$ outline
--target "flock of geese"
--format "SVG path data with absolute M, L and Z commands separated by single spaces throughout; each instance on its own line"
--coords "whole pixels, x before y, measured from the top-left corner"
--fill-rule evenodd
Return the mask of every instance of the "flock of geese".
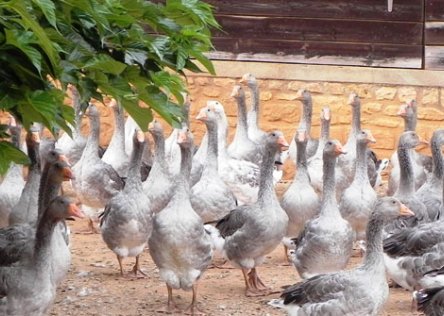
M 259 126 L 260 108 L 258 83 L 252 74 L 245 74 L 232 91 L 238 110 L 236 133 L 231 143 L 227 144 L 228 124 L 223 105 L 218 101 L 208 101 L 195 118 L 206 126 L 206 133 L 197 149 L 189 127 L 190 101 L 185 100 L 182 128 L 175 129 L 165 138 L 162 124 L 155 119 L 148 128 L 154 142 L 154 149 L 131 117 L 125 118 L 123 108 L 114 100 L 108 103 L 115 117 L 114 133 L 106 151 L 99 147 L 100 113 L 93 103 L 83 112 L 78 92 L 71 88 L 75 118 L 71 138 L 65 133 L 55 140 L 44 138 L 38 128 L 27 132 L 25 149 L 31 161 L 25 182 L 22 166 L 12 163 L 0 186 L 0 315 L 46 315 L 53 304 L 57 287 L 67 274 L 71 260 L 67 219 L 87 216 L 91 230 L 99 231 L 108 248 L 115 253 L 123 276 L 122 261 L 128 257 L 136 257 L 132 274 L 145 273 L 140 269 L 139 258 L 146 246 L 168 290 L 167 312 L 178 311 L 172 293 L 174 289 L 193 290 L 192 301 L 187 311 L 193 314 L 200 314 L 196 304 L 198 282 L 217 254 L 242 271 L 246 296 L 261 296 L 273 293 L 259 276 L 257 269 L 268 254 L 283 243 L 287 257 L 303 280 L 284 289 L 279 298 L 269 301 L 270 305 L 284 309 L 291 315 L 379 315 L 389 295 L 388 280 L 412 292 L 419 309 L 427 315 L 444 315 L 444 223 L 441 219 L 444 195 L 442 146 L 444 142 L 444 130 L 436 130 L 431 140 L 432 158 L 418 153 L 414 149 L 425 142 L 416 133 L 417 103 L 413 100 L 402 105 L 398 114 L 405 120 L 405 131 L 400 135 L 397 150 L 390 159 L 378 159 L 368 145 L 376 142 L 370 130 L 360 128 L 360 98 L 352 92 L 348 102 L 352 109 L 352 127 L 347 141 L 343 146 L 329 135 L 332 114 L 327 106 L 322 109 L 320 139 L 311 138 L 312 100 L 309 91 L 301 90 L 297 95 L 302 104 L 302 116 L 290 145 L 279 130 L 265 132 Z M 297 171 L 291 184 L 279 200 L 274 187 L 282 175 L 281 166 L 285 158 L 295 162 Z M 355 243 L 359 244 L 364 254 L 362 265 L 345 271 Z M 82 210 L 60 193 L 63 181 L 71 181 Z M 391 164 L 388 192 L 381 197 L 375 192 L 381 182 L 381 172 Z M 21 129 L 12 116 L 9 124 L 12 143 L 21 148 Z M 90 133 L 85 137 L 80 130 L 82 115 L 89 118 Z M 245 86 L 251 92 L 252 107 L 247 111 Z

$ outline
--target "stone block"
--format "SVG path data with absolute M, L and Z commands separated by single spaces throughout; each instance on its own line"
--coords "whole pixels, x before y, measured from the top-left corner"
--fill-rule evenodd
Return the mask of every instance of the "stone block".
M 326 83 L 325 86 L 326 92 L 327 92 L 333 95 L 343 95 L 345 90 L 345 88 L 343 84 L 339 83 Z
M 262 101 L 266 101 L 271 100 L 273 96 L 272 92 L 268 91 L 261 91 L 260 94 L 260 100 Z
M 306 84 L 305 87 L 303 87 L 311 93 L 322 93 L 324 89 L 323 88 L 323 83 L 317 82 L 313 82 Z
M 365 119 L 364 118 L 363 123 L 376 126 L 376 127 L 391 128 L 395 128 L 399 127 L 402 123 L 402 121 L 398 119 L 391 117 L 369 117 Z
M 268 89 L 276 90 L 281 89 L 284 87 L 285 83 L 285 81 L 281 80 L 269 80 L 265 83 L 264 81 L 264 86 L 268 87 Z
M 383 112 L 385 115 L 394 116 L 398 116 L 398 112 L 400 107 L 399 105 L 390 105 L 385 107 L 384 106 Z
M 275 94 L 275 98 L 278 100 L 282 100 L 293 101 L 297 99 L 297 93 L 291 93 L 279 92 Z
M 439 92 L 438 88 L 432 88 L 428 89 L 424 89 L 423 92 L 421 103 L 423 105 L 429 106 L 428 105 L 438 106 L 439 100 Z
M 402 87 L 398 89 L 398 97 L 399 101 L 404 102 L 406 102 L 412 99 L 416 99 L 417 97 L 417 92 L 415 88 L 413 87 Z
M 197 85 L 204 86 L 209 85 L 210 81 L 208 77 L 195 77 L 195 82 Z
M 393 100 L 395 97 L 397 90 L 396 88 L 392 87 L 380 87 L 375 91 L 375 95 L 377 100 Z
M 418 109 L 418 118 L 420 119 L 434 121 L 443 121 L 444 119 L 444 112 L 439 110 L 435 108 L 431 108 L 427 107 L 428 108 L 422 108 Z
M 221 94 L 221 89 L 217 87 L 212 86 L 208 86 L 203 89 L 203 94 L 208 97 L 219 97 Z
M 440 106 L 443 107 L 444 107 L 444 88 L 440 88 Z
M 229 89 L 237 83 L 238 83 L 238 80 L 233 79 L 229 78 L 214 78 L 213 80 L 213 84 L 220 87 L 225 87 L 228 89 Z
M 287 86 L 289 90 L 296 91 L 297 91 L 305 87 L 306 83 L 307 82 L 299 81 L 290 81 Z
M 380 103 L 373 102 L 369 103 L 366 103 L 361 105 L 361 110 L 363 113 L 370 114 L 380 112 L 382 109 L 382 104 Z

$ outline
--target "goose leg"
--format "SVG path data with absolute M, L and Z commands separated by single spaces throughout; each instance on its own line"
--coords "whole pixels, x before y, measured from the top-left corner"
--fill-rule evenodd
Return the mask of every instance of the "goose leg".
M 124 277 L 123 267 L 122 262 L 122 257 L 118 255 L 117 254 L 117 259 L 119 264 L 121 276 Z
M 198 309 L 197 305 L 196 307 L 197 297 L 197 284 L 193 284 L 192 291 L 192 301 L 189 307 L 185 310 L 185 314 L 190 315 L 205 315 L 205 313 Z
M 172 289 L 167 283 L 166 287 L 167 286 L 168 295 L 167 306 L 163 308 L 157 310 L 157 312 L 171 314 L 176 312 L 180 312 L 180 310 L 175 303 L 173 299 L 172 290 Z
M 248 269 L 246 269 L 242 268 L 242 272 L 244 277 L 246 289 L 245 291 L 245 295 L 248 297 L 259 296 L 263 295 L 263 291 L 257 288 L 257 286 L 254 282 L 251 276 L 251 272 L 252 271 L 248 272 Z
M 136 261 L 134 266 L 132 270 L 132 271 L 137 278 L 137 276 L 138 271 L 142 276 L 140 277 L 147 277 L 147 274 L 143 272 L 140 268 L 139 261 L 139 255 L 136 256 Z

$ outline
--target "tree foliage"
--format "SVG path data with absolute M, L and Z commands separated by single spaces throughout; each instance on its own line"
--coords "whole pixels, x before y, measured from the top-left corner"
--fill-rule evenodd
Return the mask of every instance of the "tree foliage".
M 67 123 L 72 123 L 74 116 L 73 109 L 63 103 L 68 83 L 77 87 L 84 103 L 92 98 L 102 101 L 104 96 L 117 98 L 143 130 L 152 119 L 153 110 L 171 124 L 178 124 L 181 119 L 182 93 L 187 90 L 181 77 L 185 69 L 195 72 L 202 71 L 196 61 L 208 71 L 214 73 L 213 66 L 204 53 L 212 48 L 210 30 L 219 27 L 212 13 L 212 7 L 199 0 L 171 0 L 161 1 L 125 0 L 12 0 L 0 2 L 0 109 L 12 113 L 28 130 L 33 122 L 40 122 L 50 130 L 60 127 L 70 133 Z M 18 161 L 17 156 L 3 152 L 0 157 L 0 163 L 8 163 L 12 160 Z M 140 106 L 139 101 L 143 101 L 148 107 Z

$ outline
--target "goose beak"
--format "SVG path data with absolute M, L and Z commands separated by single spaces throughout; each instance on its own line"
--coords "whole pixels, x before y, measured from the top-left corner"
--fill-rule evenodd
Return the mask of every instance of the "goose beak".
M 426 140 L 422 138 L 419 138 L 419 142 L 420 144 L 429 145 L 429 142 Z
M 84 218 L 85 216 L 85 215 L 81 209 L 74 203 L 70 203 L 68 211 L 68 215 L 71 216 L 80 218 Z
M 141 131 L 139 130 L 135 133 L 137 133 L 136 135 L 137 141 L 141 143 L 145 141 L 145 134 Z
M 109 102 L 108 107 L 114 108 L 115 106 L 116 108 L 117 103 L 118 102 L 114 99 L 113 99 Z
M 236 87 L 235 85 L 230 95 L 230 97 L 238 97 L 239 95 L 240 86 L 236 85 Z
M 31 139 L 36 143 L 40 143 L 40 137 L 38 132 L 31 132 Z
M 279 144 L 280 145 L 282 149 L 290 147 L 289 146 L 289 144 L 288 143 L 283 136 L 279 136 L 279 138 L 277 140 L 277 144 Z
M 302 100 L 303 98 L 303 94 L 305 90 L 303 89 L 299 89 L 296 94 L 296 99 L 298 100 Z
M 63 174 L 64 181 L 66 181 L 70 180 L 75 179 L 74 175 L 70 167 L 66 166 L 68 167 L 64 167 L 62 172 Z
M 152 120 L 148 125 L 148 129 L 151 130 L 153 130 L 155 125 L 156 120 Z
M 407 106 L 404 104 L 402 105 L 401 105 L 397 113 L 398 116 L 405 117 L 406 115 L 406 110 Z
M 341 154 L 345 154 L 347 153 L 343 148 L 341 144 L 337 144 L 335 148 L 335 153 L 339 155 Z
M 376 143 L 376 139 L 372 136 L 374 135 L 369 135 L 367 138 L 367 139 L 369 142 L 370 143 Z
M 67 159 L 66 155 L 62 154 L 60 155 L 59 156 L 58 161 L 63 162 L 64 162 L 69 165 L 70 165 L 68 158 Z
M 399 213 L 402 216 L 415 216 L 415 213 L 414 213 L 405 205 L 401 203 L 401 205 Z
M 243 83 L 247 82 L 248 78 L 247 79 L 248 75 L 249 74 L 244 74 L 246 75 L 243 75 L 241 79 L 240 78 L 239 83 Z
M 208 117 L 205 110 L 206 109 L 202 109 L 196 117 L 196 119 L 201 121 L 205 121 Z

